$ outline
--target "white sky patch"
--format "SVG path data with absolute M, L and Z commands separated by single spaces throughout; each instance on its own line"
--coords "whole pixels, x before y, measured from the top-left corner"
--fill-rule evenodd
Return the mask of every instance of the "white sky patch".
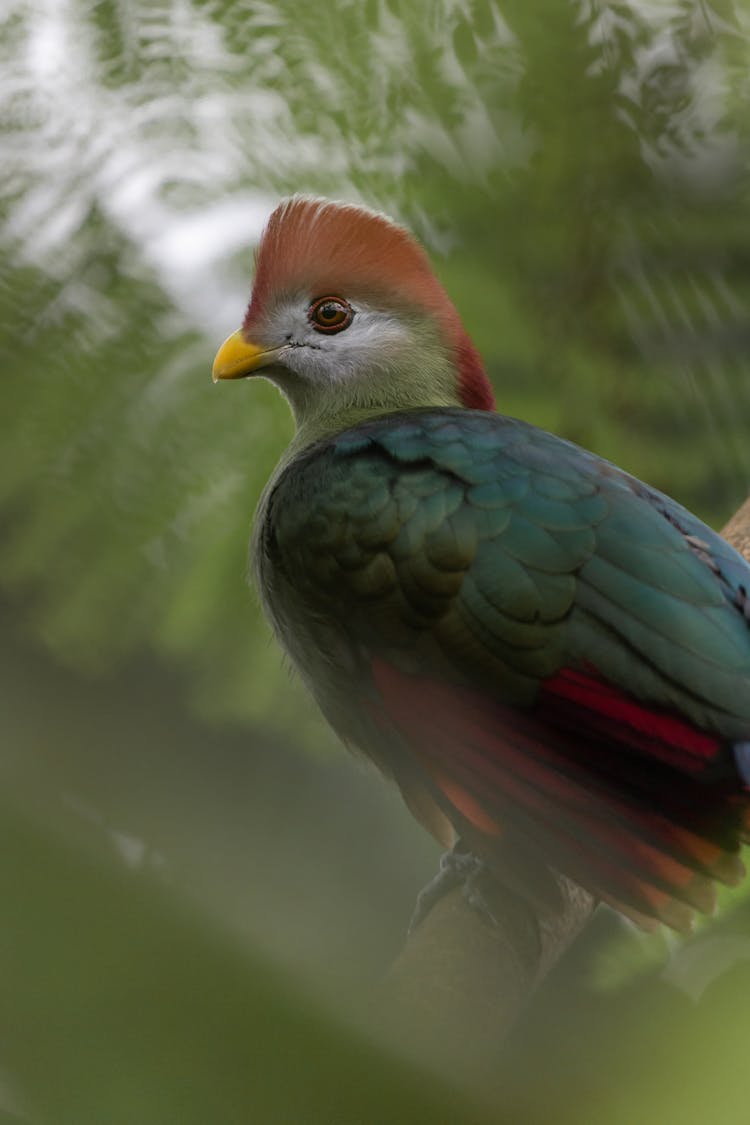
M 24 52 L 0 56 L 0 94 L 11 92 L 29 123 L 28 132 L 4 142 L 5 175 L 28 186 L 17 198 L 4 231 L 22 260 L 48 270 L 62 280 L 76 266 L 75 237 L 94 206 L 137 248 L 143 260 L 189 323 L 213 335 L 235 324 L 247 299 L 231 269 L 238 253 L 247 248 L 247 279 L 251 272 L 251 250 L 277 197 L 244 186 L 248 156 L 235 127 L 241 111 L 257 128 L 257 151 L 268 154 L 280 136 L 289 136 L 285 99 L 270 89 L 230 91 L 221 82 L 243 62 L 224 48 L 221 27 L 180 2 L 153 14 L 153 23 L 134 15 L 126 30 L 133 49 L 164 41 L 162 23 L 167 19 L 179 64 L 190 63 L 185 83 L 172 90 L 161 74 L 156 85 L 111 87 L 103 83 L 97 42 L 80 13 L 64 0 L 39 0 L 22 6 L 26 29 Z M 286 160 L 294 159 L 294 145 L 286 140 Z M 185 205 L 185 191 L 192 194 L 197 202 Z M 320 157 L 308 147 L 308 163 Z M 172 121 L 175 135 L 163 142 Z
M 275 203 L 275 199 L 238 194 L 237 196 L 191 212 L 180 212 L 160 235 L 156 235 L 151 244 L 153 258 L 162 262 L 167 270 L 177 272 L 201 270 L 240 246 L 256 242 Z
M 121 222 L 141 244 L 145 258 L 155 271 L 165 289 L 178 307 L 185 311 L 193 323 L 211 333 L 228 331 L 238 323 L 249 297 L 249 280 L 252 270 L 251 249 L 257 242 L 267 219 L 277 199 L 244 193 L 239 194 L 193 211 L 169 212 L 154 205 L 145 212 L 133 211 L 120 215 Z M 227 277 L 226 261 L 246 248 L 248 288 L 238 302 L 237 282 Z

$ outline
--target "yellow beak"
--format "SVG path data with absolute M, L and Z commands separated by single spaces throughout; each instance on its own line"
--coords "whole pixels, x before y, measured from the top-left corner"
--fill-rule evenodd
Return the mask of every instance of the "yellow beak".
M 286 345 L 278 348 L 267 349 L 246 341 L 243 337 L 242 332 L 238 330 L 228 337 L 219 348 L 213 363 L 212 376 L 214 382 L 224 379 L 237 379 L 249 376 L 257 370 L 274 362 L 279 354 L 286 349 Z

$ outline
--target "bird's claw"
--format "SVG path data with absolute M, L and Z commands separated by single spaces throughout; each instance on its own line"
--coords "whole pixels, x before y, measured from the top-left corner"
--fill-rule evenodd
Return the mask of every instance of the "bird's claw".
M 486 864 L 474 854 L 461 850 L 460 841 L 451 851 L 443 854 L 440 859 L 438 872 L 418 894 L 414 910 L 409 924 L 408 933 L 412 933 L 441 899 L 459 884 L 462 888 L 462 893 L 468 904 L 487 922 L 495 929 L 498 924 L 480 884 L 488 870 Z

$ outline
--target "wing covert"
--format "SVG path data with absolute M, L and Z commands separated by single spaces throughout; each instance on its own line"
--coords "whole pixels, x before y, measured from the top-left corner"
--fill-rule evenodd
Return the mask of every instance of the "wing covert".
M 353 643 L 403 666 L 414 664 L 414 652 L 431 669 L 485 686 L 509 702 L 532 703 L 539 682 L 567 664 L 595 669 L 603 678 L 660 706 L 684 708 L 694 721 L 715 726 L 736 715 L 746 730 L 750 712 L 750 643 L 746 616 L 735 607 L 748 567 L 730 548 L 675 503 L 585 451 L 523 423 L 483 412 L 436 410 L 374 419 L 323 443 L 294 462 L 278 482 L 271 500 L 274 566 L 286 579 L 285 603 L 303 603 L 307 612 L 334 622 Z

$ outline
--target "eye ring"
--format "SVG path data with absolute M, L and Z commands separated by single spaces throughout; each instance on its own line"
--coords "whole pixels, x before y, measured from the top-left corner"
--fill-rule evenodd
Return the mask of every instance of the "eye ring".
M 352 322 L 354 315 L 354 311 L 349 303 L 345 299 L 335 296 L 326 296 L 315 299 L 310 305 L 308 311 L 308 320 L 316 331 L 326 334 L 334 334 L 347 328 Z

